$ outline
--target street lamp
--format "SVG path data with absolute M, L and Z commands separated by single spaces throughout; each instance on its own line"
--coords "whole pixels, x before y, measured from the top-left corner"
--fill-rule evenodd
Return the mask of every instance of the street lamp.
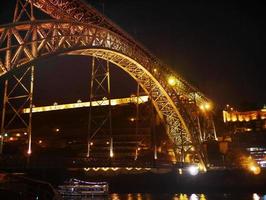
M 177 83 L 177 79 L 173 76 L 169 76 L 167 81 L 170 86 L 175 86 Z
M 212 108 L 211 103 L 207 102 L 205 103 L 200 105 L 200 109 L 203 111 L 210 111 Z
M 199 109 L 204 113 L 202 114 L 206 117 L 207 121 L 207 122 L 213 130 L 213 135 L 210 137 L 217 141 L 217 138 L 215 125 L 212 117 L 212 113 L 209 111 L 211 111 L 213 107 L 211 103 L 212 102 L 206 102 L 202 103 L 199 107 Z M 205 133 L 203 133 L 204 137 L 203 135 L 203 140 L 205 137 Z
M 190 175 L 194 176 L 198 174 L 199 173 L 199 169 L 198 166 L 193 165 L 188 167 L 188 172 L 189 170 Z
M 27 154 L 30 155 L 31 155 L 32 152 L 31 149 L 28 149 Z

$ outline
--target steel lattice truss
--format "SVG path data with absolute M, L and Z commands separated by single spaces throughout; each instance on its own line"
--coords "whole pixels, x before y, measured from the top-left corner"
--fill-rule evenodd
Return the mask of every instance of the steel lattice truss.
M 195 117 L 191 115 L 196 108 L 196 103 L 200 103 L 208 101 L 206 97 L 180 77 L 175 75 L 177 83 L 174 87 L 167 84 L 167 78 L 171 75 L 173 75 L 173 71 L 163 65 L 143 47 L 136 42 L 119 28 L 92 8 L 77 0 L 63 0 L 59 1 L 53 0 L 36 0 L 33 4 L 58 20 L 21 22 L 5 25 L 0 27 L 0 77 L 9 71 L 24 65 L 32 65 L 39 59 L 49 56 L 64 54 L 93 56 L 107 60 L 120 67 L 135 79 L 150 97 L 159 115 L 165 122 L 169 137 L 175 145 L 177 154 L 183 156 L 193 150 L 197 157 L 198 161 L 205 163 L 204 154 L 201 147 L 201 141 L 198 128 L 195 122 Z M 194 102 L 190 102 L 194 97 Z

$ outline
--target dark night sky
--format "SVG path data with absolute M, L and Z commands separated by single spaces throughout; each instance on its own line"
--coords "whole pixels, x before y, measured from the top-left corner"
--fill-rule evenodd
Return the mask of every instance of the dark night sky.
M 245 103 L 252 102 L 260 104 L 266 103 L 266 97 L 265 88 L 266 82 L 265 78 L 266 50 L 266 35 L 264 30 L 265 24 L 265 7 L 257 3 L 207 3 L 184 3 L 184 1 L 150 1 L 144 1 L 110 1 L 103 1 L 105 6 L 104 13 L 139 40 L 164 62 L 168 64 L 187 79 L 199 88 L 215 101 L 218 105 L 223 106 L 227 103 L 234 105 L 239 105 Z M 100 2 L 97 7 L 100 8 Z
M 266 95 L 265 88 L 266 82 L 265 75 L 266 53 L 265 14 L 265 6 L 258 3 L 190 3 L 182 1 L 159 0 L 125 1 L 127 0 L 113 1 L 102 0 L 100 1 L 88 1 L 96 7 L 125 30 L 138 40 L 165 63 L 168 64 L 175 70 L 198 88 L 215 102 L 218 107 L 223 107 L 228 103 L 236 107 L 240 107 L 248 103 L 255 104 L 261 106 L 266 103 Z M 12 9 L 12 1 L 5 0 L 0 2 L 0 21 L 2 25 L 5 22 Z M 52 75 L 53 73 L 47 71 L 43 73 Z M 84 60 L 79 62 L 87 63 Z M 6 5 L 7 9 L 2 6 Z

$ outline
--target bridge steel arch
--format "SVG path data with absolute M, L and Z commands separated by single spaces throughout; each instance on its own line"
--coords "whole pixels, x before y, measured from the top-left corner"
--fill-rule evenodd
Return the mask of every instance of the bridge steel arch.
M 209 138 L 216 139 L 215 128 L 213 133 L 209 132 L 202 137 L 198 114 L 198 106 L 204 104 L 209 101 L 204 95 L 181 77 L 177 75 L 168 67 L 163 64 L 144 47 L 136 41 L 119 27 L 106 17 L 90 6 L 85 3 L 81 0 L 18 0 L 15 12 L 14 19 L 15 23 L 6 25 L 0 27 L 0 77 L 4 75 L 13 69 L 27 65 L 34 65 L 38 60 L 49 56 L 66 54 L 71 55 L 83 55 L 96 57 L 110 61 L 125 71 L 136 80 L 150 97 L 161 119 L 165 122 L 168 135 L 174 145 L 175 151 L 179 161 L 183 162 L 186 155 L 193 155 L 193 162 L 199 162 L 205 167 L 207 163 L 205 152 L 202 147 L 202 142 Z M 35 20 L 33 12 L 33 5 L 57 20 L 39 21 Z M 30 12 L 26 13 L 30 21 L 26 22 L 18 22 L 21 18 L 21 13 L 18 12 L 18 5 L 22 5 L 22 12 L 27 12 L 25 7 L 30 6 Z M 175 84 L 171 86 L 168 83 L 168 77 L 174 77 Z
M 168 135 L 175 147 L 176 153 L 180 161 L 184 161 L 185 154 L 194 154 L 199 162 L 206 165 L 206 159 L 202 150 L 198 130 L 186 109 L 186 106 L 182 105 L 181 94 L 188 96 L 192 94 L 187 92 L 185 84 L 180 81 L 176 86 L 172 86 L 167 83 L 167 78 L 173 73 L 168 69 L 160 65 L 156 61 L 152 59 L 144 52 L 137 48 L 135 44 L 131 42 L 119 35 L 105 28 L 90 24 L 80 23 L 71 21 L 51 20 L 46 21 L 37 21 L 14 23 L 0 27 L 0 49 L 1 61 L 0 59 L 1 76 L 14 69 L 26 65 L 31 65 L 43 57 L 66 54 L 73 55 L 84 55 L 98 57 L 109 61 L 120 67 L 136 80 L 150 97 L 161 119 L 165 121 Z

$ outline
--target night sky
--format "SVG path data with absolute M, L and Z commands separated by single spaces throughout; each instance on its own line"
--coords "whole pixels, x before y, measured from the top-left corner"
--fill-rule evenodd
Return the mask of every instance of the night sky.
M 258 106 L 262 107 L 266 102 L 266 95 L 265 88 L 266 82 L 265 75 L 266 53 L 265 14 L 265 8 L 262 4 L 249 2 L 250 3 L 190 3 L 181 1 L 159 0 L 138 0 L 131 1 L 127 0 L 113 1 L 102 0 L 100 1 L 88 1 L 115 22 L 139 41 L 165 63 L 172 67 L 175 71 L 198 88 L 215 102 L 216 106 L 220 108 L 224 107 L 227 103 L 240 109 L 250 105 Z M 39 80 L 43 85 L 48 79 L 51 88 L 55 80 L 62 77 L 71 76 L 71 62 L 78 62 L 86 67 L 87 60 L 83 58 L 67 58 L 55 59 L 55 58 L 39 65 L 42 65 L 37 75 L 44 78 Z M 0 24 L 10 21 L 13 7 L 15 0 L 6 0 L 0 2 Z M 43 95 L 47 95 L 48 87 L 40 86 Z M 67 59 L 68 63 L 65 67 L 66 70 L 62 73 L 62 62 Z M 73 90 L 65 88 L 65 93 L 70 91 L 78 93 L 76 86 L 72 86 Z M 57 75 L 57 78 L 49 78 L 49 76 Z M 74 79 L 79 81 L 79 76 L 75 76 Z M 55 69 L 57 65 L 60 65 L 57 72 Z M 87 85 L 87 79 L 82 82 Z M 64 83 L 60 85 L 64 88 Z

